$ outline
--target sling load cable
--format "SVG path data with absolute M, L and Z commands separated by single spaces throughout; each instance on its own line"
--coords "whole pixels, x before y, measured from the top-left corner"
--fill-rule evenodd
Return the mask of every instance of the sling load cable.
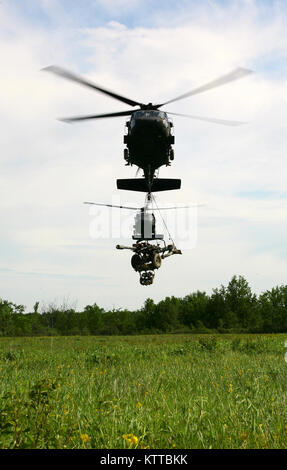
M 156 208 L 158 211 L 160 215 L 167 232 L 168 233 L 169 239 L 175 247 L 175 244 L 173 238 L 172 238 L 167 226 L 167 225 L 161 213 L 160 209 L 159 209 L 155 198 L 153 194 L 151 195 L 152 197 L 152 201 L 154 201 Z

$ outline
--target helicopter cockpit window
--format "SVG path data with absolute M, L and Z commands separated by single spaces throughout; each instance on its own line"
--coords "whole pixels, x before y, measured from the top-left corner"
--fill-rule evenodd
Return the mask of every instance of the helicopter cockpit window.
M 144 116 L 145 112 L 143 111 L 137 111 L 134 115 L 135 118 L 140 118 Z
M 156 119 L 167 120 L 167 118 L 166 113 L 160 111 L 154 110 L 145 110 L 141 111 L 136 111 L 133 116 L 133 119 L 139 119 L 144 118 L 142 119 L 149 118 Z
M 134 127 L 136 119 L 141 118 L 143 117 L 144 113 L 144 111 L 139 111 L 135 112 L 132 116 L 131 123 L 131 128 Z

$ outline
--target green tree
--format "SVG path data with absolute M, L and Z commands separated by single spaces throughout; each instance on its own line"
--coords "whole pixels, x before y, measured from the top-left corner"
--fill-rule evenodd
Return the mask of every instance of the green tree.
M 156 324 L 156 307 L 154 302 L 152 298 L 147 298 L 142 309 L 141 310 L 137 321 L 140 328 L 143 329 L 145 328 L 150 329 L 155 328 Z
M 235 329 L 241 329 L 246 331 L 251 330 L 255 330 L 260 327 L 261 323 L 256 306 L 257 302 L 256 295 L 252 293 L 251 289 L 243 276 L 233 276 L 227 287 L 221 285 L 221 287 L 214 289 L 209 301 L 207 309 L 208 326 L 212 328 Z
M 228 306 L 228 310 L 235 314 L 241 327 L 245 329 L 256 328 L 260 323 L 258 316 L 256 316 L 256 295 L 252 293 L 251 289 L 246 279 L 242 276 L 233 276 L 226 289 L 225 299 Z
M 84 311 L 86 315 L 87 323 L 87 327 L 90 333 L 90 334 L 94 335 L 98 333 L 100 328 L 101 328 L 103 321 L 103 309 L 99 307 L 95 302 L 93 305 L 87 305 L 84 310 Z
M 198 322 L 202 322 L 202 324 L 206 324 L 207 306 L 209 301 L 209 297 L 203 292 L 198 291 L 188 295 L 183 298 L 180 303 L 179 316 L 180 322 L 188 327 L 192 328 L 198 324 Z
M 170 331 L 180 326 L 179 320 L 180 300 L 174 297 L 167 297 L 158 303 L 155 308 L 155 327 L 161 331 Z
M 263 331 L 268 332 L 283 332 L 287 330 L 287 286 L 281 285 L 283 286 L 278 286 L 267 291 L 260 295 L 259 300 L 259 309 L 262 319 L 262 325 Z
M 11 335 L 11 336 L 15 334 L 16 322 L 16 315 L 23 315 L 25 308 L 23 305 L 17 305 L 9 301 L 0 299 L 0 335 L 7 336 Z

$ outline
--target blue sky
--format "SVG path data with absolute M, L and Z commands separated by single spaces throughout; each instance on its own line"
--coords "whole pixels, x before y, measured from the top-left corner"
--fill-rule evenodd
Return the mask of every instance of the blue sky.
M 286 4 L 284 1 L 268 0 L 244 1 L 236 2 L 228 0 L 207 0 L 200 2 L 196 0 L 111 0 L 107 1 L 103 0 L 58 0 L 23 0 L 20 2 L 16 0 L 9 0 L 9 6 L 14 14 L 18 15 L 27 21 L 40 27 L 45 27 L 49 28 L 59 24 L 61 18 L 66 18 L 66 21 L 79 27 L 96 27 L 110 21 L 119 21 L 129 27 L 143 26 L 148 27 L 153 26 L 155 22 L 160 21 L 160 16 L 165 21 L 177 22 L 184 15 L 186 21 L 194 17 L 205 8 L 208 12 L 213 12 L 217 9 L 223 12 L 232 5 L 234 11 L 239 11 L 245 8 L 249 8 L 252 4 L 261 8 L 256 13 L 261 22 L 268 22 L 271 16 L 277 13 L 286 14 Z M 61 17 L 57 17 L 56 13 L 61 13 Z
M 0 214 L 2 223 L 0 242 L 0 297 L 24 304 L 30 309 L 38 299 L 41 303 L 68 298 L 82 306 L 95 302 L 104 307 L 140 307 L 148 295 L 157 301 L 168 295 L 182 296 L 199 289 L 210 292 L 212 288 L 229 281 L 233 274 L 245 275 L 256 292 L 287 282 L 285 238 L 286 233 L 287 105 L 287 14 L 286 1 L 205 1 L 99 0 L 95 1 L 51 0 L 4 0 L 0 6 L 1 101 Z M 175 117 L 175 160 L 171 168 L 163 168 L 159 176 L 182 178 L 182 191 L 158 195 L 160 203 L 206 202 L 206 206 L 198 210 L 196 245 L 182 256 L 165 260 L 155 279 L 155 284 L 147 290 L 139 285 L 136 273 L 131 270 L 128 253 L 115 251 L 115 244 L 130 241 L 111 238 L 98 240 L 91 238 L 90 229 L 94 217 L 82 203 L 84 199 L 110 203 L 118 194 L 114 185 L 116 177 L 134 177 L 135 169 L 125 168 L 122 157 L 123 147 L 124 119 L 70 126 L 57 122 L 56 117 L 83 113 L 116 111 L 126 109 L 124 105 L 55 77 L 42 73 L 39 69 L 52 64 L 62 65 L 124 95 L 145 101 L 167 99 L 187 91 L 237 67 L 248 67 L 254 74 L 228 86 L 170 105 L 170 111 L 243 121 L 249 123 L 239 128 L 229 128 Z M 120 195 L 122 203 L 142 204 L 142 195 L 124 192 Z
M 14 13 L 28 23 L 41 27 L 49 29 L 61 26 L 61 20 L 67 26 L 81 28 L 97 27 L 112 21 L 118 21 L 129 27 L 146 26 L 152 26 L 159 15 L 163 17 L 170 18 L 171 14 L 184 12 L 187 6 L 191 6 L 191 2 L 186 1 L 176 2 L 169 0 L 161 1 L 146 0 L 122 1 L 111 1 L 83 0 L 80 2 L 72 0 L 65 0 L 54 2 L 46 2 L 31 0 L 24 0 L 20 2 L 16 0 L 11 0 L 10 6 Z M 53 11 L 53 6 L 58 9 Z
M 153 26 L 155 22 L 162 18 L 166 21 L 176 21 L 177 16 L 183 14 L 192 17 L 194 9 L 198 9 L 199 2 L 187 0 L 176 1 L 168 0 L 141 0 L 119 1 L 115 0 L 111 1 L 83 0 L 80 2 L 76 0 L 47 1 L 27 0 L 18 1 L 13 0 L 9 3 L 12 10 L 24 20 L 39 27 L 49 28 L 58 26 L 62 20 L 71 25 L 76 25 L 76 27 L 98 27 L 110 21 L 118 21 L 129 27 L 143 26 L 148 27 Z M 226 1 L 214 2 L 223 7 Z M 208 6 L 212 6 L 212 2 L 206 2 Z M 58 9 L 53 12 L 55 5 Z M 56 12 L 61 14 L 59 16 L 55 15 Z
M 239 1 L 223 0 L 207 0 L 199 2 L 195 0 L 100 0 L 31 0 L 11 0 L 3 3 L 3 7 L 10 12 L 10 18 L 16 18 L 26 29 L 30 28 L 52 34 L 57 34 L 61 31 L 71 39 L 71 51 L 66 54 L 75 59 L 84 71 L 86 70 L 85 58 L 87 57 L 87 49 L 81 45 L 81 39 L 86 29 L 104 27 L 113 22 L 117 22 L 129 29 L 144 28 L 177 28 L 185 24 L 196 25 L 199 18 L 207 28 L 211 25 L 216 29 L 221 30 L 229 26 L 229 20 L 242 17 L 263 27 L 267 27 L 274 18 L 280 18 L 282 22 L 286 22 L 287 16 L 287 4 L 282 0 L 243 0 Z M 267 49 L 265 54 L 253 58 L 253 66 L 258 73 L 264 73 L 268 76 L 280 78 L 283 71 L 287 72 L 287 67 L 284 53 L 279 49 L 270 54 Z M 5 30 L 10 32 L 10 25 L 3 25 Z

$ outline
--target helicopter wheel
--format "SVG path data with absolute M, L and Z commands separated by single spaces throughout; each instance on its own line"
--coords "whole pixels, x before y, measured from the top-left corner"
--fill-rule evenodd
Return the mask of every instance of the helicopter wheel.
M 129 161 L 129 152 L 128 148 L 125 148 L 124 151 L 124 158 L 127 163 L 127 166 L 130 162 Z
M 174 149 L 172 148 L 171 147 L 169 157 L 172 162 L 174 159 Z

